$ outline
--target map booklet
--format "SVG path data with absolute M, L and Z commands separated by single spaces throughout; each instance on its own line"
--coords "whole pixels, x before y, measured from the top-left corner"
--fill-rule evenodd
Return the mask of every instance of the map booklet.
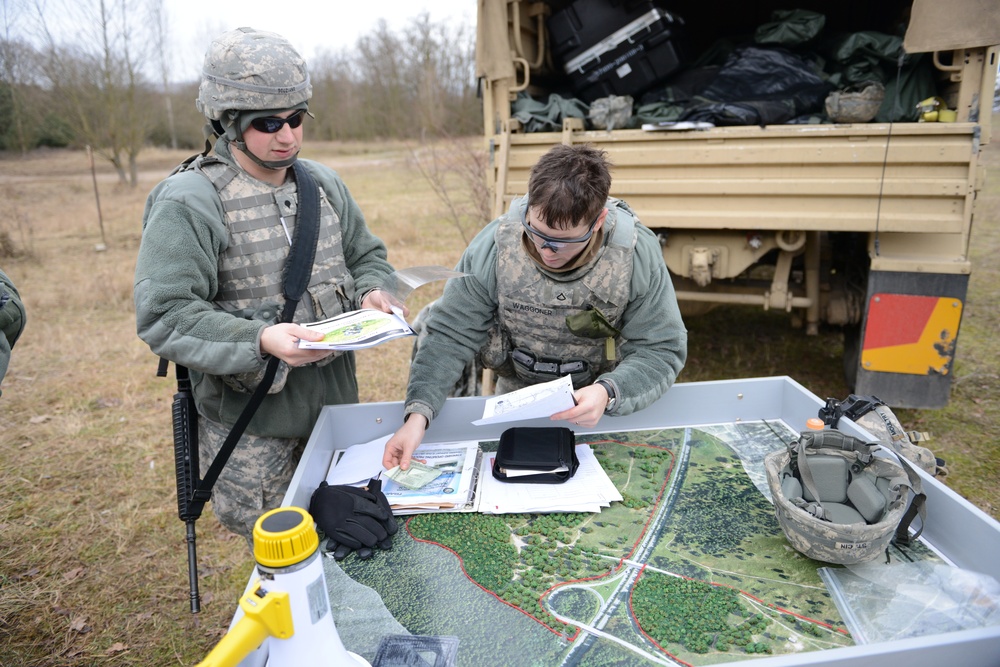
M 383 481 L 383 490 L 395 515 L 413 514 L 444 511 L 449 512 L 476 511 L 476 492 L 482 455 L 478 442 L 473 441 L 445 443 L 424 444 L 415 451 L 410 469 L 402 472 L 397 466 L 387 471 L 381 463 L 384 446 L 390 435 L 370 442 L 356 445 L 336 453 L 326 479 L 329 484 L 363 485 L 371 478 L 380 476 Z
M 466 274 L 439 266 L 418 266 L 396 271 L 389 275 L 379 289 L 384 290 L 391 298 L 394 303 L 391 314 L 372 309 L 362 309 L 342 314 L 322 321 L 303 324 L 303 326 L 322 332 L 325 336 L 320 342 L 299 341 L 298 348 L 305 349 L 355 350 L 372 347 L 396 338 L 416 335 L 405 319 L 402 305 L 414 290 L 430 282 L 462 277 Z
M 372 309 L 365 309 L 348 312 L 326 320 L 303 324 L 307 328 L 319 331 L 325 334 L 323 339 L 317 342 L 300 340 L 297 346 L 301 349 L 317 349 L 354 350 L 372 347 L 396 338 L 415 335 L 415 333 L 402 316 L 402 310 L 393 307 L 394 313 L 387 313 Z

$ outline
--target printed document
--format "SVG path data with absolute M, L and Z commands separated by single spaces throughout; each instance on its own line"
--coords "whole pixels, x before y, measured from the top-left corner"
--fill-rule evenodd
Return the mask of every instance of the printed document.
M 342 314 L 326 320 L 302 325 L 321 332 L 325 335 L 321 342 L 299 341 L 298 348 L 306 349 L 356 350 L 375 346 L 400 337 L 416 335 L 405 319 L 403 305 L 407 297 L 417 288 L 430 282 L 465 276 L 466 274 L 438 266 L 418 266 L 396 271 L 389 275 L 380 288 L 391 296 L 392 314 L 372 309 L 363 309 Z
M 482 419 L 471 422 L 475 425 L 482 425 L 547 417 L 553 414 L 574 407 L 575 402 L 571 377 L 567 376 L 545 383 L 534 385 L 502 395 L 489 398 L 486 402 Z
M 401 309 L 393 307 L 393 314 L 371 309 L 365 309 L 345 313 L 323 321 L 303 324 L 306 328 L 317 330 L 325 335 L 321 341 L 310 341 L 300 340 L 297 346 L 301 349 L 319 349 L 354 350 L 372 347 L 396 338 L 416 335 L 402 316 Z

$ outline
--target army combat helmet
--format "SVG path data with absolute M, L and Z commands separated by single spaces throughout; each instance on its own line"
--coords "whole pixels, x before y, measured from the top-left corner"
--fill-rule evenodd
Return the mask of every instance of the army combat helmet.
M 272 115 L 292 109 L 308 110 L 308 101 L 313 93 L 305 61 L 286 39 L 275 33 L 243 27 L 225 33 L 213 40 L 205 56 L 196 105 L 208 121 L 207 131 L 217 136 L 225 135 L 227 139 L 259 165 L 271 169 L 280 169 L 290 166 L 298 155 L 279 162 L 264 162 L 246 149 L 242 134 L 254 118 Z

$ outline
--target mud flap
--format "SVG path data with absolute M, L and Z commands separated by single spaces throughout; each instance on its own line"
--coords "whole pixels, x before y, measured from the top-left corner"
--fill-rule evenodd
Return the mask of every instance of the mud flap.
M 861 329 L 855 392 L 860 394 L 877 395 L 891 407 L 914 408 L 940 408 L 948 404 L 954 357 L 969 277 L 965 275 L 872 271 L 869 277 L 864 319 Z

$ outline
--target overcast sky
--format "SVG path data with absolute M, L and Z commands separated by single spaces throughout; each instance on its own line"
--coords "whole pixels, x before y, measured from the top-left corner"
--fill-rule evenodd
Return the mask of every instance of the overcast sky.
M 473 30 L 476 17 L 476 0 L 336 0 L 322 3 L 295 0 L 165 0 L 164 4 L 168 15 L 168 28 L 173 37 L 177 52 L 170 77 L 175 81 L 192 80 L 198 77 L 205 51 L 212 38 L 228 30 L 244 26 L 276 32 L 287 38 L 306 59 L 311 61 L 318 51 L 337 52 L 354 45 L 359 37 L 372 32 L 379 19 L 384 18 L 393 32 L 398 32 L 414 18 L 426 11 L 432 23 L 464 24 Z

